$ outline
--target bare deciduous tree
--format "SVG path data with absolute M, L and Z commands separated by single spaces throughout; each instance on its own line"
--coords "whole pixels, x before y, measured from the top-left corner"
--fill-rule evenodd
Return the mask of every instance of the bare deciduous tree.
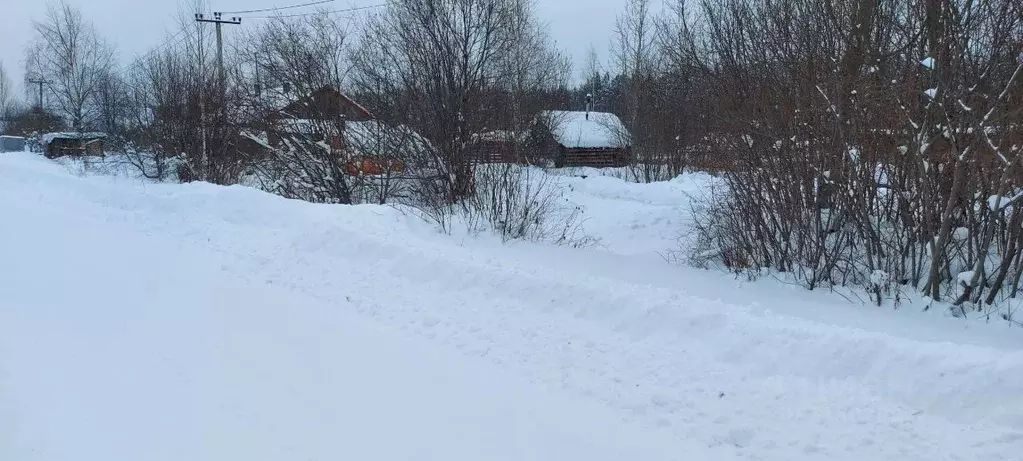
M 696 71 L 705 91 L 698 105 L 707 116 L 706 133 L 700 147 L 726 163 L 725 187 L 709 200 L 701 235 L 732 268 L 790 272 L 809 287 L 849 284 L 867 287 L 876 303 L 901 285 L 922 292 L 933 300 L 948 299 L 961 306 L 987 304 L 1018 293 L 1021 233 L 1015 204 L 1021 197 L 1019 131 L 1023 116 L 1016 103 L 1023 93 L 1018 41 L 1023 18 L 1018 2 L 1003 0 L 964 3 L 944 2 L 852 1 L 811 5 L 803 2 L 726 0 L 700 3 L 693 15 L 681 1 L 675 10 L 682 13 L 662 37 L 671 37 L 670 62 Z
M 422 184 L 423 199 L 441 205 L 455 203 L 472 195 L 474 188 L 474 170 L 470 142 L 472 135 L 494 125 L 494 115 L 500 112 L 496 99 L 491 97 L 501 76 L 501 64 L 515 39 L 509 26 L 513 13 L 512 3 L 498 0 L 399 0 L 388 3 L 384 11 L 371 19 L 362 38 L 363 47 L 358 54 L 359 77 L 355 81 L 364 93 L 372 93 L 382 100 L 372 101 L 388 118 L 412 127 L 430 141 L 432 147 L 423 162 L 437 175 Z
M 169 49 L 151 54 L 133 66 L 130 73 L 131 85 L 128 123 L 131 141 L 131 146 L 125 151 L 129 158 L 144 177 L 163 180 L 176 173 L 172 159 L 183 161 L 185 156 L 197 157 L 202 146 L 199 134 L 199 107 L 197 81 L 194 77 L 192 62 L 187 55 L 176 50 Z
M 11 109 L 13 103 L 12 82 L 2 62 L 0 62 L 0 117 L 6 117 L 10 115 Z
M 79 10 L 65 3 L 49 4 L 45 19 L 32 22 L 37 36 L 30 53 L 35 57 L 29 60 L 30 73 L 43 77 L 50 81 L 49 88 L 53 103 L 69 120 L 72 127 L 79 130 L 85 129 L 96 121 L 97 112 L 94 99 L 104 78 L 108 75 L 113 63 L 113 49 L 98 34 L 94 26 L 84 18 Z
M 676 31 L 684 20 L 684 10 L 668 8 L 668 13 L 658 17 L 652 14 L 650 0 L 629 0 L 617 19 L 612 47 L 612 56 L 618 75 L 612 81 L 612 88 L 617 92 L 612 109 L 619 113 L 629 131 L 621 136 L 627 138 L 633 149 L 633 162 L 625 179 L 646 182 L 669 179 L 682 173 L 687 165 L 689 138 L 694 131 L 693 120 L 696 114 L 693 102 L 694 71 L 679 58 L 680 45 Z
M 642 101 L 645 91 L 644 86 L 653 72 L 653 59 L 655 31 L 653 19 L 650 10 L 650 0 L 627 0 L 623 13 L 616 18 L 615 37 L 612 48 L 614 60 L 617 64 L 619 72 L 628 79 L 627 112 L 625 119 L 634 132 L 642 129 L 639 123 Z
M 206 181 L 219 184 L 232 184 L 237 182 L 247 166 L 245 157 L 239 151 L 239 123 L 243 99 L 235 72 L 230 72 L 221 98 L 217 97 L 220 87 L 214 65 L 214 38 L 212 29 L 194 21 L 191 13 L 182 11 L 178 18 L 180 30 L 168 38 L 167 46 L 144 55 L 131 66 L 128 80 L 130 105 L 125 118 L 130 145 L 126 151 L 145 176 L 163 179 L 174 173 L 180 181 Z M 226 69 L 237 69 L 237 65 L 230 54 L 225 61 Z
M 345 170 L 345 158 L 340 153 L 340 140 L 345 128 L 345 113 L 335 105 L 314 99 L 317 92 L 326 89 L 341 91 L 348 69 L 346 53 L 349 34 L 340 21 L 328 15 L 313 15 L 306 17 L 276 17 L 261 25 L 246 38 L 237 51 L 246 65 L 246 97 L 243 134 L 260 148 L 253 151 L 262 154 L 249 160 L 258 181 L 267 190 L 288 197 L 318 202 L 353 204 L 353 192 L 350 177 Z M 285 112 L 286 106 L 300 105 L 294 112 Z
M 130 102 L 127 85 L 121 76 L 113 72 L 107 72 L 100 79 L 97 85 L 94 100 L 96 111 L 96 120 L 94 124 L 96 128 L 107 133 L 112 136 L 112 140 L 118 145 L 122 144 Z

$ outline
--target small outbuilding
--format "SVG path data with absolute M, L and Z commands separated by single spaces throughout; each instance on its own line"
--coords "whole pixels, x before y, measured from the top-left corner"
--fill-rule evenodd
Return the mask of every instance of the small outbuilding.
M 43 148 L 44 155 L 49 158 L 53 158 L 65 156 L 104 156 L 104 141 L 107 136 L 105 133 L 97 132 L 55 132 L 53 133 L 47 133 L 41 136 L 40 143 Z
M 622 122 L 615 114 L 603 112 L 581 111 L 548 111 L 541 114 L 541 120 L 547 127 L 557 147 L 555 166 L 566 166 L 614 167 L 627 165 L 631 160 L 631 136 Z
M 25 137 L 0 135 L 0 152 L 17 152 L 24 151 L 25 147 Z
M 525 153 L 526 138 L 524 133 L 517 133 L 513 131 L 498 130 L 473 135 L 473 150 L 475 154 L 475 161 L 482 163 L 528 163 Z

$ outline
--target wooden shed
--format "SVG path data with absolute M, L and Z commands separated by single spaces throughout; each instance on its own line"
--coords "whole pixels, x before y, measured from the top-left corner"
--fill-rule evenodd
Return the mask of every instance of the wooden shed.
M 525 153 L 525 142 L 523 134 L 510 131 L 500 130 L 480 133 L 473 136 L 473 150 L 476 162 L 483 163 L 528 163 Z
M 617 116 L 611 113 L 586 111 L 548 111 L 541 114 L 541 119 L 549 128 L 550 133 L 559 148 L 555 162 L 556 166 L 614 167 L 628 165 L 632 159 L 630 134 Z
M 104 141 L 107 136 L 105 133 L 95 132 L 56 132 L 43 134 L 40 140 L 46 157 L 51 158 L 66 156 L 104 156 Z

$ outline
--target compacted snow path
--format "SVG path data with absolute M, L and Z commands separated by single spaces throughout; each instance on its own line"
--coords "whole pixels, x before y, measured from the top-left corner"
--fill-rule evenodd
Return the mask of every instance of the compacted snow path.
M 398 460 L 564 460 L 679 459 L 680 453 L 717 458 L 711 449 L 623 421 L 616 411 L 564 391 L 542 389 L 483 360 L 468 360 L 457 352 L 364 317 L 348 303 L 325 302 L 241 271 L 237 259 L 194 241 L 129 225 L 143 216 L 139 210 L 115 209 L 91 201 L 100 190 L 14 170 L 0 167 L 0 211 L 8 218 L 0 228 L 0 253 L 4 264 L 0 279 L 0 460 L 326 460 L 349 459 Z
M 285 200 L 240 187 L 145 185 L 72 177 L 44 160 L 18 155 L 0 159 L 0 254 L 5 262 L 0 283 L 0 459 L 55 459 L 414 459 L 1015 460 L 1023 450 L 1023 331 L 921 317 L 917 319 L 762 284 L 745 284 L 704 272 L 670 266 L 645 257 L 438 235 L 426 224 L 386 207 L 321 206 Z

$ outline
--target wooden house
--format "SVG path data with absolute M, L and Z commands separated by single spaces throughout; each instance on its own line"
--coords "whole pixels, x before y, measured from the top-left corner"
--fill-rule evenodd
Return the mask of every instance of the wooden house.
M 325 86 L 306 95 L 302 95 L 293 99 L 281 108 L 280 112 L 292 118 L 299 119 L 331 119 L 340 118 L 346 121 L 366 121 L 376 119 L 370 111 L 353 100 L 338 89 L 332 86 Z
M 613 167 L 624 166 L 630 163 L 632 159 L 630 134 L 617 116 L 611 113 L 586 111 L 548 111 L 541 114 L 538 123 L 546 127 L 550 138 L 556 146 L 554 156 L 554 162 L 557 167 L 568 166 Z
M 344 161 L 346 173 L 357 175 L 375 175 L 404 172 L 407 162 L 406 157 L 413 157 L 427 145 L 425 139 L 406 127 L 389 125 L 378 119 L 367 109 L 333 86 L 325 86 L 306 95 L 278 98 L 273 104 L 278 106 L 269 111 L 268 120 L 251 129 L 243 131 L 243 140 L 238 144 L 258 155 L 273 149 L 289 149 L 302 145 L 319 145 Z
M 95 132 L 55 132 L 53 133 L 47 133 L 41 136 L 40 141 L 45 156 L 49 158 L 53 158 L 65 156 L 104 156 L 104 141 L 107 136 L 105 133 Z

